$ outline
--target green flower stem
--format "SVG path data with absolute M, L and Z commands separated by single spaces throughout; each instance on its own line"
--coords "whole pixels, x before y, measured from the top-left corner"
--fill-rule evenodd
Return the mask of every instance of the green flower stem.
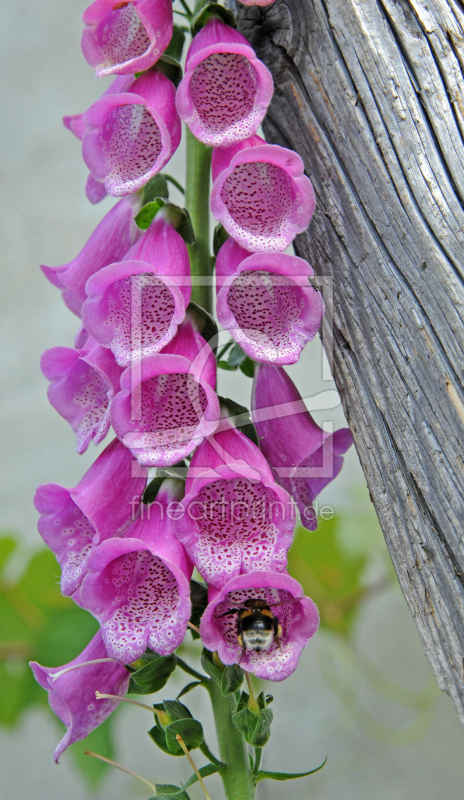
M 258 774 L 261 762 L 262 754 L 262 748 L 256 748 L 254 749 L 255 755 L 255 760 L 253 770 L 254 775 Z
M 213 271 L 210 249 L 209 213 L 210 175 L 212 149 L 199 142 L 187 128 L 187 169 L 186 192 L 186 206 L 190 214 L 196 238 L 196 243 L 188 247 L 190 260 L 192 279 L 192 300 L 211 314 L 213 310 L 212 275 Z
M 255 800 L 255 783 L 251 772 L 250 761 L 244 739 L 240 732 L 233 725 L 232 716 L 236 709 L 236 700 L 233 694 L 224 697 L 215 679 L 211 681 L 208 687 L 210 693 L 221 759 L 227 766 L 219 772 L 223 782 L 227 800 Z

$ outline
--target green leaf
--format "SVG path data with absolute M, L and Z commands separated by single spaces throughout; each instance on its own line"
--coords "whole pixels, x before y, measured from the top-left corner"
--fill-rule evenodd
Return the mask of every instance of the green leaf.
M 265 771 L 261 770 L 258 773 L 255 779 L 256 783 L 260 782 L 262 780 L 266 779 L 270 779 L 280 781 L 284 781 L 289 780 L 296 779 L 308 776 L 317 772 L 324 767 L 327 761 L 327 756 L 322 764 L 316 768 L 312 770 L 302 773 L 289 773 Z
M 152 222 L 157 213 L 163 204 L 156 200 L 154 200 L 149 202 L 142 206 L 142 207 L 134 219 L 137 226 L 142 230 L 147 230 Z
M 171 723 L 172 722 L 182 719 L 193 719 L 192 715 L 188 708 L 183 704 L 178 701 L 164 700 L 163 703 L 165 710 L 169 717 Z
M 226 406 L 230 415 L 239 419 L 235 419 L 235 426 L 257 446 L 260 446 L 256 429 L 251 419 L 250 411 L 244 406 L 237 403 L 232 399 L 219 396 L 219 400 L 221 404 Z
M 176 752 L 180 746 L 175 735 L 180 735 L 186 745 L 188 750 L 194 749 L 200 746 L 203 741 L 203 729 L 201 724 L 198 720 L 192 719 L 179 719 L 169 724 L 165 729 L 166 742 L 168 747 L 171 752 Z
M 191 24 L 191 33 L 193 38 L 208 22 L 213 17 L 218 17 L 226 24 L 233 28 L 237 28 L 235 17 L 231 11 L 218 3 L 212 2 L 202 7 L 201 9 L 194 17 Z
M 177 59 L 165 53 L 158 59 L 156 66 L 156 70 L 163 73 L 177 88 L 182 78 L 183 73 L 181 65 Z
M 352 553 L 342 546 L 339 530 L 340 525 L 338 517 L 334 517 L 330 520 L 320 520 L 317 531 L 310 532 L 300 526 L 297 530 L 292 546 L 289 552 L 288 569 L 292 576 L 301 583 L 305 594 L 311 597 L 318 607 L 321 620 L 321 627 L 344 636 L 350 635 L 359 607 L 365 596 L 365 589 L 362 581 L 368 559 L 367 553 Z
M 235 692 L 242 685 L 244 677 L 244 672 L 237 664 L 226 666 L 222 674 L 221 689 L 222 696 L 226 696 Z
M 189 795 L 185 792 L 183 788 L 178 787 L 174 785 L 164 784 L 155 784 L 157 792 L 157 797 L 161 796 L 168 800 L 171 798 L 176 798 L 176 800 L 190 800 Z M 149 800 L 157 800 L 156 798 L 152 798 Z
M 238 344 L 234 344 L 234 345 L 230 351 L 228 358 L 228 362 L 231 366 L 235 367 L 239 367 L 243 363 L 247 357 L 246 353 L 243 350 Z
M 201 659 L 201 664 L 205 672 L 217 682 L 220 687 L 222 686 L 222 676 L 223 670 L 214 662 L 213 657 L 213 653 L 208 650 L 205 647 L 202 652 Z
M 197 627 L 199 627 L 202 615 L 208 604 L 208 591 L 207 586 L 191 579 L 190 584 L 190 596 L 192 607 L 190 622 Z M 190 628 L 193 639 L 199 639 L 199 634 L 194 630 Z
M 220 222 L 214 229 L 213 242 L 213 252 L 216 257 L 220 249 L 225 242 L 229 238 L 229 234 L 225 230 Z
M 209 763 L 199 768 L 199 772 L 202 778 L 204 778 L 216 773 L 222 770 L 226 765 L 222 763 L 217 765 Z M 182 788 L 185 790 L 198 781 L 198 778 L 196 774 L 193 774 L 187 781 Z
M 143 188 L 142 201 L 142 207 L 159 197 L 169 199 L 169 192 L 166 178 L 161 174 L 157 174 L 151 178 Z
M 215 353 L 217 348 L 218 336 L 218 328 L 215 320 L 213 316 L 203 308 L 191 300 L 187 308 L 187 312 L 194 322 L 199 332 Z
M 153 653 L 154 658 L 149 663 L 132 673 L 130 680 L 128 692 L 136 694 L 150 694 L 158 691 L 165 686 L 170 676 L 175 669 L 177 663 L 175 654 L 165 657 Z
M 239 367 L 243 374 L 250 378 L 254 378 L 254 362 L 251 358 L 247 356 L 245 360 L 241 363 Z
M 182 56 L 183 48 L 185 40 L 185 34 L 183 29 L 177 25 L 173 25 L 173 34 L 170 42 L 168 46 L 164 52 L 164 55 L 170 56 L 180 62 Z
M 223 360 L 219 360 L 217 363 L 217 367 L 226 371 L 234 371 L 238 368 L 232 366 L 227 362 Z
M 186 685 L 177 696 L 177 700 L 181 697 L 188 693 L 198 686 L 204 685 L 202 681 L 193 681 Z

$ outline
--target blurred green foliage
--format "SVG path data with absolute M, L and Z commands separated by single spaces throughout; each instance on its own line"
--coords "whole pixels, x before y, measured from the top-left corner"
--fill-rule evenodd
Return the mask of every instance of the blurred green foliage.
M 71 661 L 83 650 L 98 629 L 98 623 L 90 614 L 77 606 L 71 599 L 62 596 L 59 589 L 59 568 L 52 552 L 44 548 L 34 554 L 20 578 L 14 582 L 8 580 L 5 573 L 10 558 L 18 547 L 16 539 L 13 535 L 2 535 L 0 539 L 0 680 L 2 687 L 2 701 L 0 705 L 0 725 L 10 727 L 17 723 L 24 712 L 32 705 L 48 706 L 46 693 L 35 680 L 27 662 L 34 660 L 45 666 L 59 666 Z M 84 748 L 96 751 L 110 758 L 113 753 L 111 734 L 113 715 L 88 737 L 70 748 L 78 766 L 90 785 L 97 784 L 108 767 L 104 763 L 83 756 Z M 57 734 L 57 741 L 63 733 Z

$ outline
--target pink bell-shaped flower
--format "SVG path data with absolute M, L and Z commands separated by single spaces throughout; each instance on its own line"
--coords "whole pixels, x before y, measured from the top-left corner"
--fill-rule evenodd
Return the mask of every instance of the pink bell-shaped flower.
M 343 455 L 354 442 L 349 428 L 342 428 L 331 434 L 322 430 L 312 418 L 294 384 L 281 367 L 262 364 L 255 371 L 252 399 L 252 418 L 258 433 L 261 449 L 278 481 L 293 497 L 298 506 L 303 525 L 310 530 L 317 529 L 317 519 L 313 504 L 314 499 L 339 473 L 343 465 Z
M 170 42 L 173 30 L 172 0 L 133 0 L 129 2 L 115 2 L 115 0 L 96 0 L 84 11 L 83 18 L 85 28 L 82 35 L 81 46 L 86 61 L 95 68 L 97 77 L 115 74 L 132 74 L 146 70 L 157 61 Z
M 277 681 L 285 679 L 295 670 L 302 650 L 317 631 L 319 620 L 317 608 L 311 599 L 303 595 L 302 586 L 285 572 L 258 571 L 233 578 L 221 588 L 209 587 L 209 604 L 201 617 L 200 630 L 203 643 L 210 651 L 217 651 L 220 659 L 225 665 L 238 664 L 244 669 L 262 679 Z M 250 613 L 240 621 L 240 611 L 252 609 L 253 601 L 260 601 L 268 607 L 264 618 L 268 623 L 267 635 L 256 638 L 247 633 L 245 620 L 250 618 Z
M 85 289 L 86 282 L 92 275 L 108 265 L 120 261 L 127 252 L 140 236 L 142 232 L 137 226 L 134 219 L 141 207 L 141 197 L 137 193 L 123 198 L 109 211 L 99 224 L 84 247 L 75 259 L 59 267 L 40 266 L 48 280 L 63 291 L 63 298 L 69 309 L 80 316 L 82 305 L 87 296 Z
M 105 267 L 91 277 L 86 286 L 88 298 L 83 307 L 83 321 L 89 333 L 104 347 L 110 347 L 118 364 L 123 367 L 129 366 L 134 360 L 158 353 L 174 336 L 185 315 L 191 294 L 191 279 L 188 252 L 185 242 L 168 221 L 161 217 L 153 221 L 149 228 L 119 262 Z
M 191 614 L 190 591 L 190 580 L 193 568 L 182 546 L 174 535 L 175 515 L 170 510 L 178 508 L 183 491 L 183 481 L 165 479 L 154 503 L 149 506 L 143 506 L 141 515 L 126 532 L 122 538 L 107 539 L 92 552 L 87 562 L 88 571 L 81 589 L 80 598 L 83 606 L 99 620 L 104 641 L 109 655 L 120 662 L 129 663 L 142 656 L 147 646 L 163 657 L 169 655 L 182 643 Z
M 303 348 L 317 333 L 324 313 L 324 306 L 321 294 L 309 283 L 309 279 L 314 273 L 309 264 L 301 258 L 281 253 L 250 254 L 232 239 L 228 239 L 221 248 L 216 259 L 217 316 L 220 323 L 249 356 L 256 361 L 278 364 L 289 364 L 297 362 Z
M 110 537 L 120 536 L 130 525 L 146 484 L 147 472 L 138 468 L 136 476 L 132 477 L 133 460 L 130 453 L 118 439 L 114 439 L 99 456 L 75 488 L 68 489 L 56 484 L 46 484 L 37 488 L 33 504 L 41 515 L 38 524 L 39 533 L 55 555 L 62 570 L 61 589 L 64 595 L 73 595 L 79 588 L 86 570 L 86 558 L 96 544 Z
M 86 128 L 82 141 L 83 158 L 94 179 L 104 185 L 108 193 L 115 196 L 123 196 L 136 191 L 145 185 L 149 179 L 159 172 L 171 157 L 179 145 L 181 136 L 181 124 L 175 108 L 175 89 L 173 84 L 163 73 L 153 70 L 144 74 L 121 91 L 107 93 L 90 107 L 84 117 Z M 124 76 L 114 82 L 125 80 Z
M 245 249 L 255 252 L 284 251 L 297 234 L 305 230 L 309 224 L 315 208 L 315 198 L 311 182 L 304 172 L 303 161 L 297 153 L 277 145 L 269 145 L 260 137 L 256 135 L 228 147 L 215 148 L 212 159 L 212 173 L 213 185 L 211 197 L 211 212 L 230 235 Z
M 216 370 L 214 355 L 210 347 L 198 332 L 192 319 L 188 313 L 176 335 L 160 353 L 143 359 L 125 370 L 121 377 L 121 390 L 112 401 L 111 414 L 112 424 L 117 435 L 144 466 L 171 466 L 191 453 L 205 437 L 213 433 L 219 423 L 219 403 L 215 392 Z
M 77 349 L 62 347 L 53 347 L 43 353 L 40 364 L 43 374 L 51 383 L 47 393 L 49 401 L 62 417 L 68 421 L 77 437 L 77 452 L 81 454 L 85 452 L 91 440 L 96 444 L 102 441 L 107 434 L 110 426 L 110 405 L 115 393 L 119 391 L 122 369 L 117 364 L 112 353 L 97 343 L 92 337 L 88 337 L 83 348 Z
M 96 204 L 106 197 L 107 191 L 104 184 L 98 181 L 89 173 L 87 180 L 85 189 L 87 197 L 91 203 Z M 81 142 L 86 132 L 85 117 L 85 113 L 82 113 L 63 117 L 63 125 L 70 130 Z M 126 92 L 133 82 L 133 74 L 116 78 L 106 90 L 102 96 L 105 97 L 110 94 Z
M 195 452 L 190 463 L 187 477 L 184 503 L 185 513 L 176 525 L 176 533 L 196 567 L 207 582 L 220 587 L 242 573 L 248 573 L 258 570 L 280 571 L 286 569 L 287 555 L 295 524 L 295 512 L 290 495 L 276 483 L 264 457 L 257 447 L 226 418 L 221 420 L 219 432 L 205 440 Z
M 100 662 L 108 656 L 99 630 L 82 653 L 66 665 L 52 668 L 42 666 L 35 662 L 29 662 L 36 680 L 48 693 L 49 706 L 67 728 L 67 732 L 56 747 L 54 757 L 56 764 L 66 748 L 70 745 L 83 739 L 106 720 L 119 704 L 118 700 L 108 699 L 97 700 L 95 696 L 96 691 L 106 694 L 123 696 L 127 693 L 131 673 L 120 664 L 115 662 Z M 97 662 L 70 671 L 53 680 L 53 676 L 64 669 L 93 661 Z
M 184 77 L 177 90 L 176 105 L 181 118 L 189 127 L 193 135 L 207 146 L 225 146 L 255 134 L 265 115 L 273 93 L 273 83 L 271 74 L 242 35 L 219 19 L 213 17 L 192 40 L 187 56 Z

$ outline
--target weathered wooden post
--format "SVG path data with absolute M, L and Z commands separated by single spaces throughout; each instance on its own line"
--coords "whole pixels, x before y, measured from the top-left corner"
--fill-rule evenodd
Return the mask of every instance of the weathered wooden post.
M 276 91 L 264 127 L 267 140 L 298 150 L 317 193 L 317 209 L 308 232 L 296 239 L 296 251 L 312 263 L 317 274 L 333 279 L 333 308 L 334 350 L 333 371 L 368 484 L 397 574 L 440 688 L 447 691 L 464 723 L 464 272 L 464 6 L 461 0 L 279 0 L 267 9 L 241 6 L 238 24 L 274 75 Z

